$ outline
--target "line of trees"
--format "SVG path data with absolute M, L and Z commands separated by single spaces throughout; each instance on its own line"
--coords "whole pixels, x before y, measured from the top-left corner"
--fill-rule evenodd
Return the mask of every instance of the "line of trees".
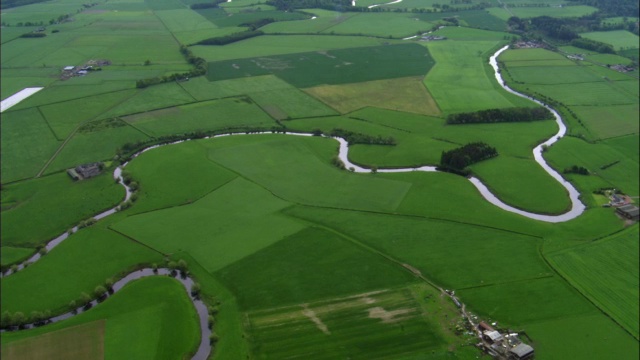
M 198 3 L 190 5 L 190 8 L 193 10 L 203 9 L 218 8 L 220 4 L 226 2 L 226 0 L 214 0 L 213 2 L 203 3 Z
M 335 137 L 340 137 L 345 139 L 350 145 L 355 144 L 390 145 L 396 145 L 396 140 L 392 137 L 384 137 L 380 135 L 376 136 L 369 135 L 355 132 L 339 128 L 334 128 L 329 134 L 330 136 Z
M 236 42 L 250 38 L 260 36 L 264 34 L 261 30 L 254 31 L 247 31 L 235 33 L 225 36 L 209 38 L 204 40 L 199 41 L 196 45 L 224 45 Z
M 438 170 L 455 173 L 460 175 L 467 176 L 470 174 L 470 170 L 466 169 L 469 166 L 475 163 L 497 156 L 498 154 L 496 149 L 483 142 L 476 142 L 467 144 L 459 148 L 442 152 L 440 163 Z
M 461 124 L 484 123 L 513 122 L 520 122 L 552 119 L 553 115 L 547 108 L 541 107 L 530 108 L 528 107 L 519 107 L 515 108 L 495 109 L 480 110 L 482 111 L 452 114 L 448 115 L 446 120 L 447 124 Z
M 601 53 L 611 54 L 615 54 L 615 51 L 612 45 L 597 41 L 581 37 L 574 39 L 569 43 L 573 46 L 584 49 L 594 51 Z

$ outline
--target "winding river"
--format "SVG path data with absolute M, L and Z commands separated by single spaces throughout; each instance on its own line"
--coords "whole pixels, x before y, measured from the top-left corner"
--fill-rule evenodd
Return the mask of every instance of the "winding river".
M 533 153 L 535 161 L 551 176 L 555 179 L 568 191 L 572 205 L 568 212 L 558 215 L 545 215 L 528 212 L 518 209 L 506 204 L 496 197 L 479 179 L 472 177 L 468 179 L 488 202 L 504 210 L 536 220 L 553 223 L 569 221 L 581 215 L 585 209 L 585 205 L 580 201 L 578 191 L 556 171 L 547 164 L 542 155 L 543 148 L 553 144 L 566 134 L 566 128 L 559 113 L 546 104 L 528 96 L 517 92 L 505 85 L 500 73 L 497 62 L 497 57 L 509 47 L 505 46 L 497 51 L 490 59 L 490 64 L 494 70 L 496 80 L 507 91 L 518 96 L 531 100 L 550 110 L 554 116 L 559 128 L 558 132 L 549 139 L 534 148 Z M 205 305 L 199 299 L 191 298 L 199 314 L 202 333 L 202 337 L 199 349 L 193 359 L 206 359 L 211 349 L 209 342 L 210 331 L 207 325 L 208 316 Z M 348 154 L 348 143 L 344 138 L 332 138 L 339 142 L 339 152 L 338 156 L 348 170 L 358 173 L 370 173 L 372 169 L 359 166 L 349 161 Z M 158 269 L 157 274 L 150 269 L 145 269 L 131 273 L 113 285 L 114 292 L 118 290 L 131 281 L 143 277 L 155 275 L 167 275 L 171 272 L 167 269 Z M 418 171 L 429 172 L 436 172 L 436 166 L 424 166 L 411 168 L 377 169 L 378 173 L 393 173 Z M 122 177 L 122 171 L 128 162 L 116 168 L 113 175 L 125 189 L 126 193 L 124 201 L 129 200 L 132 194 L 130 188 L 124 184 Z M 47 251 L 51 250 L 78 230 L 77 226 L 46 244 Z M 10 271 L 0 276 L 7 276 L 24 268 L 26 263 L 30 264 L 40 259 L 41 254 L 36 254 L 23 263 L 18 265 L 15 271 Z M 187 139 L 166 144 L 150 146 L 132 156 L 132 159 L 147 151 L 160 147 L 180 143 L 191 139 Z M 81 308 L 71 312 L 51 318 L 49 321 L 54 322 L 66 319 L 82 311 Z M 118 206 L 94 216 L 94 219 L 99 220 L 108 216 L 118 211 Z M 270 132 L 261 132 L 252 134 L 238 133 L 217 135 L 210 138 L 229 136 L 273 134 Z M 183 279 L 178 278 L 188 291 L 194 281 L 188 277 Z M 302 133 L 286 132 L 281 134 L 300 136 L 314 136 L 309 133 Z M 92 305 L 96 305 L 97 301 L 93 300 Z

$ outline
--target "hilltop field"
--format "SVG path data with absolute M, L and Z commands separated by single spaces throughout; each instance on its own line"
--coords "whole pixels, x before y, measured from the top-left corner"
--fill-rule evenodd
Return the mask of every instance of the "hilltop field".
M 1 327 L 11 329 L 74 309 L 126 274 L 145 267 L 186 266 L 209 310 L 213 349 L 208 359 L 464 359 L 491 358 L 473 345 L 479 342 L 444 289 L 452 290 L 471 313 L 503 331 L 518 332 L 535 349 L 536 359 L 636 359 L 640 356 L 639 225 L 608 206 L 610 196 L 637 204 L 640 191 L 638 43 L 637 18 L 580 2 L 464 1 L 404 0 L 386 4 L 373 0 L 340 1 L 188 0 L 56 0 L 37 2 L 16 0 L 2 5 L 0 94 L 3 101 L 26 88 L 43 88 L 1 113 Z M 152 277 L 134 281 L 90 310 L 54 324 L 0 333 L 2 359 L 163 359 L 192 358 L 201 340 L 196 313 L 183 287 L 170 277 Z M 506 85 L 555 108 L 563 118 L 567 133 L 541 152 L 546 162 L 577 190 L 586 209 L 579 216 L 559 222 L 540 221 L 491 204 L 465 176 L 474 176 L 507 207 L 557 218 L 574 206 L 566 188 L 538 163 L 532 149 L 558 134 L 558 124 L 539 104 L 501 88 L 488 58 L 506 45 L 512 45 L 496 59 Z M 99 162 L 100 174 L 74 182 L 66 170 Z M 554 26 L 556 20 L 576 34 L 571 40 L 554 38 L 542 26 Z M 49 251 L 46 243 L 81 223 L 81 228 Z M 339 144 L 331 135 L 347 140 L 349 166 L 339 159 Z M 135 193 L 125 202 L 125 190 L 113 173 L 123 165 L 123 180 Z M 467 150 L 470 143 L 496 152 L 479 159 Z M 119 211 L 95 222 L 91 217 L 116 206 Z M 522 122 L 517 114 L 545 114 Z M 448 171 L 412 171 L 427 165 Z M 544 46 L 534 38 L 543 37 L 554 46 Z M 587 30 L 578 20 L 596 23 Z M 24 263 L 38 252 L 41 259 Z

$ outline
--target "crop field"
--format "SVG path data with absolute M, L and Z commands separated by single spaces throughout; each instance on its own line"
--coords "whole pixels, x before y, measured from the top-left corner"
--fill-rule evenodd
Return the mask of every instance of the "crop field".
M 619 31 L 594 32 L 582 33 L 581 36 L 589 39 L 609 44 L 613 46 L 615 50 L 632 49 L 630 48 L 637 49 L 639 45 L 640 38 L 636 35 L 628 31 L 618 30 Z
M 543 16 L 562 18 L 573 17 L 579 17 L 592 14 L 599 9 L 589 6 L 577 5 L 575 6 L 568 6 L 558 7 L 554 6 L 544 7 L 509 7 L 509 11 L 507 11 L 503 8 L 489 8 L 488 10 L 490 14 L 506 21 L 510 17 L 515 16 L 522 18 L 529 18 Z
M 331 359 L 346 357 L 357 359 L 386 356 L 408 358 L 430 356 L 437 357 L 443 355 L 447 343 L 437 323 L 427 316 L 427 309 L 423 310 L 417 300 L 413 287 L 404 289 L 375 291 L 345 298 L 339 298 L 288 307 L 271 309 L 249 313 L 248 320 L 259 351 L 264 354 L 264 358 L 276 359 L 297 356 L 311 352 L 319 359 Z M 434 293 L 427 293 L 430 299 L 429 306 L 434 309 L 438 304 L 438 295 Z M 450 311 L 451 304 L 439 304 L 446 306 L 444 311 Z M 386 341 L 392 341 L 395 346 L 389 347 L 385 345 Z M 301 346 L 297 345 L 298 341 L 306 345 Z
M 637 338 L 639 337 L 638 319 L 639 297 L 638 288 L 634 285 L 638 283 L 639 264 L 638 253 L 638 227 L 636 226 L 602 240 L 546 255 L 554 267 L 574 284 L 588 297 L 601 307 L 626 329 Z
M 245 127 L 264 127 L 269 128 L 276 123 L 250 99 L 246 97 L 236 97 L 204 102 L 142 113 L 123 117 L 125 121 L 144 133 L 154 137 L 163 135 L 187 133 L 218 129 L 233 129 Z
M 543 21 L 535 31 L 529 17 L 549 16 L 576 33 L 589 26 L 577 18 L 599 9 L 549 0 L 460 1 L 404 0 L 399 2 L 360 0 L 351 12 L 326 2 L 242 0 L 207 5 L 201 0 L 111 0 L 94 4 L 71 0 L 55 0 L 16 7 L 3 0 L 0 48 L 0 94 L 4 99 L 30 86 L 45 89 L 2 112 L 1 128 L 0 299 L 3 328 L 47 314 L 58 315 L 78 306 L 127 274 L 144 267 L 186 268 L 209 312 L 213 349 L 206 359 L 473 359 L 484 356 L 474 345 L 479 342 L 446 289 L 451 290 L 475 320 L 495 323 L 500 331 L 519 332 L 540 360 L 589 359 L 636 359 L 640 353 L 638 318 L 638 225 L 617 216 L 600 189 L 613 187 L 635 199 L 640 191 L 637 70 L 622 72 L 615 64 L 631 65 L 638 53 L 637 36 L 623 30 L 582 34 L 615 46 L 617 54 L 600 54 L 559 43 Z M 169 277 L 154 277 L 135 281 L 89 310 L 58 323 L 1 333 L 1 358 L 94 359 L 190 359 L 200 341 L 199 322 L 184 287 Z M 529 212 L 558 215 L 572 207 L 567 191 L 534 161 L 532 149 L 558 132 L 555 120 L 446 124 L 453 114 L 492 109 L 533 108 L 539 105 L 502 89 L 488 61 L 492 53 L 519 38 L 544 39 L 555 51 L 532 48 L 505 51 L 498 60 L 508 85 L 555 107 L 564 119 L 568 134 L 543 152 L 545 160 L 578 190 L 586 211 L 561 223 L 540 221 L 491 204 L 467 177 L 452 173 L 417 171 L 418 166 L 439 166 L 444 153 L 478 141 L 495 148 L 499 155 L 463 168 L 479 180 L 502 202 Z M 102 175 L 74 182 L 64 170 L 78 165 L 103 161 Z M 349 140 L 347 159 L 360 168 L 345 169 L 338 141 L 327 137 L 335 130 Z M 70 77 L 62 68 L 99 63 L 100 69 Z M 129 201 L 113 172 L 125 163 L 123 179 L 135 189 Z M 78 224 L 83 227 L 48 251 L 43 245 Z M 622 16 L 603 19 L 602 30 L 626 23 Z M 525 31 L 506 26 L 511 15 L 524 19 Z M 236 40 L 225 45 L 195 45 L 209 38 Z M 94 223 L 85 221 L 117 205 L 118 210 Z M 242 40 L 229 35 L 254 30 L 263 32 Z M 627 11 L 627 0 L 618 9 L 602 8 L 600 14 Z M 37 252 L 42 256 L 34 263 L 21 263 Z M 567 59 L 566 54 L 583 54 L 585 61 Z M 564 170 L 586 168 L 588 176 Z M 133 157 L 144 145 L 154 147 Z
M 405 78 L 371 81 L 354 84 L 336 85 L 323 85 L 305 89 L 307 93 L 321 100 L 326 104 L 344 114 L 369 106 L 375 106 L 383 108 L 427 115 L 440 115 L 440 110 L 423 83 L 421 77 L 409 77 Z
M 211 81 L 224 80 L 250 76 L 273 74 L 294 85 L 303 88 L 326 84 L 342 84 L 420 75 L 424 76 L 433 65 L 433 61 L 427 49 L 414 44 L 403 44 L 392 46 L 383 46 L 301 53 L 279 56 L 232 60 L 210 63 L 208 77 Z M 401 64 L 396 63 L 399 54 L 405 59 Z
M 93 326 L 101 326 L 103 338 L 86 339 L 88 347 L 98 345 L 101 339 L 105 351 L 98 359 L 119 359 L 133 356 L 138 359 L 176 359 L 196 349 L 199 330 L 195 321 L 196 315 L 184 289 L 179 283 L 172 279 L 164 277 L 157 277 L 138 280 L 130 284 L 95 308 L 68 320 L 25 332 L 18 332 L 2 335 L 2 351 L 10 351 L 14 347 L 24 347 L 24 342 L 34 342 L 51 330 L 54 337 L 58 334 L 62 335 L 51 352 L 57 353 L 56 346 L 65 349 L 73 357 L 73 351 L 79 348 L 79 331 L 86 335 L 94 334 Z M 76 359 L 87 359 L 82 354 Z M 33 351 L 46 350 L 34 347 Z M 47 353 L 46 358 L 52 358 Z

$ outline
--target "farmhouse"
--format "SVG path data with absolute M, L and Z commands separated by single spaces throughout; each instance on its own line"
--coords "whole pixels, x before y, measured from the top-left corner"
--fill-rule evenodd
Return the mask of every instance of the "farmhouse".
M 640 208 L 636 206 L 631 204 L 627 204 L 616 208 L 616 213 L 626 218 L 632 220 L 637 221 L 639 220 Z
M 63 69 L 63 71 L 68 72 L 72 71 L 76 68 L 73 66 L 65 66 Z
M 71 169 L 68 169 L 67 172 L 72 179 L 76 180 L 80 180 L 89 178 L 94 177 L 100 174 L 103 166 L 102 163 L 96 162 L 98 163 L 83 164 Z
M 509 352 L 509 359 L 519 360 L 532 359 L 534 354 L 534 349 L 530 346 L 526 344 L 522 343 L 521 343 L 516 346 L 510 349 Z
M 494 331 L 485 331 L 483 337 L 484 335 L 485 340 L 489 341 L 491 343 L 497 343 L 503 340 L 503 336 L 498 331 L 492 330 Z

